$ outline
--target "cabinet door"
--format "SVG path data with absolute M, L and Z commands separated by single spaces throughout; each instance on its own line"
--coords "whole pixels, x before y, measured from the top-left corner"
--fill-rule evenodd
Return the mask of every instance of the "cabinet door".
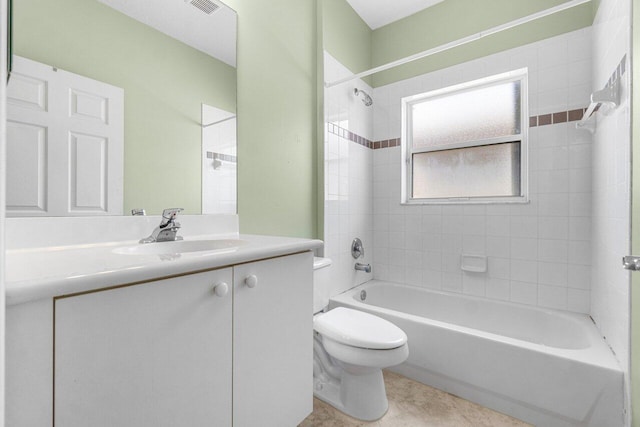
M 235 427 L 290 427 L 298 425 L 312 410 L 312 371 L 313 351 L 312 336 L 313 332 L 312 319 L 312 269 L 313 257 L 311 252 L 299 254 L 241 265 L 234 268 L 234 399 L 233 418 Z M 253 283 L 245 281 L 250 277 L 257 279 Z
M 231 426 L 232 319 L 231 268 L 58 299 L 55 303 L 54 372 L 54 425 L 62 427 Z M 214 286 L 220 282 L 227 283 L 229 287 L 227 296 L 216 296 Z

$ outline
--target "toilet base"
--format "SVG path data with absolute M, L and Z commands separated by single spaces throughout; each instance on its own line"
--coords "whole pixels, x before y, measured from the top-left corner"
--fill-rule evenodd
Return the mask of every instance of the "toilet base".
M 346 370 L 342 370 L 341 381 L 329 377 L 323 378 L 314 378 L 314 396 L 327 403 L 349 416 L 366 421 L 374 421 L 384 416 L 388 409 L 388 402 L 382 373 L 381 369 L 375 369 L 369 368 L 367 373 L 361 371 L 357 374 L 350 373 Z

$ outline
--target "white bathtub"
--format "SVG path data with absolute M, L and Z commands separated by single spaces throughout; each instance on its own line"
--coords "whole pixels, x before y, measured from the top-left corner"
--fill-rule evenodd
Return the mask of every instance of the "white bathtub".
M 373 280 L 332 298 L 329 307 L 346 306 L 375 314 L 397 324 L 408 334 L 409 358 L 405 363 L 391 370 L 419 381 L 542 427 L 569 426 L 617 427 L 623 425 L 623 373 L 611 351 L 588 316 L 439 292 Z M 366 291 L 366 299 L 361 301 L 361 291 Z

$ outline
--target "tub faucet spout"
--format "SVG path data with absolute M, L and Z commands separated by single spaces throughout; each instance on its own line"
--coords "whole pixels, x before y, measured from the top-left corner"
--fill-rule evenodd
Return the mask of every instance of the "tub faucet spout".
M 371 265 L 369 264 L 363 264 L 358 262 L 358 263 L 355 264 L 355 270 L 359 271 L 363 271 L 366 273 L 371 273 Z

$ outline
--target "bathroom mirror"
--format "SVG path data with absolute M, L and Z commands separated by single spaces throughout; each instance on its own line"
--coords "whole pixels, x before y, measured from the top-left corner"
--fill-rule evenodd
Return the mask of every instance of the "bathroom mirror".
M 163 208 L 182 207 L 185 214 L 236 213 L 236 12 L 217 0 L 13 0 L 13 49 L 14 66 L 8 89 L 8 129 L 7 216 L 36 216 L 128 214 L 135 208 L 145 209 L 147 214 L 160 214 Z M 59 97 L 65 98 L 64 114 L 88 115 L 110 123 L 122 116 L 122 154 L 113 161 L 110 137 L 96 137 L 91 131 L 67 129 L 63 134 L 54 129 L 61 120 L 43 116 Z M 22 75 L 16 67 L 23 57 L 56 78 L 67 74 L 88 84 L 77 90 L 68 85 L 65 90 L 53 91 L 53 83 Z M 112 112 L 110 98 L 87 92 L 95 85 L 111 86 L 122 93 L 122 112 Z M 12 108 L 24 110 L 35 107 L 36 123 L 28 123 L 12 115 Z M 105 171 L 119 161 L 122 169 L 111 177 Z M 26 94 L 22 100 L 11 95 L 21 91 Z M 111 191 L 121 183 L 120 194 Z M 57 145 L 52 143 L 57 134 L 61 134 Z

